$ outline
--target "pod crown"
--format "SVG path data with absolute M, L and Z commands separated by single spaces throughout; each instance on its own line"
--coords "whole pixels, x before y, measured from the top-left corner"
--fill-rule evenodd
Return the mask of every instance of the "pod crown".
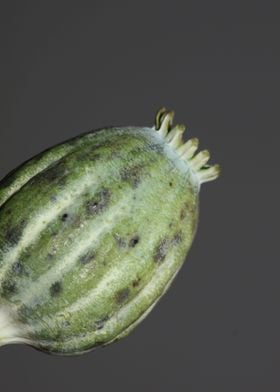
M 212 165 L 207 164 L 210 158 L 210 154 L 208 150 L 204 150 L 197 153 L 199 142 L 197 138 L 188 139 L 185 143 L 183 140 L 183 134 L 185 130 L 185 126 L 180 124 L 173 126 L 174 111 L 169 111 L 163 107 L 158 110 L 156 114 L 154 128 L 159 134 L 170 146 L 176 150 L 181 159 L 188 163 L 191 169 L 196 175 L 200 183 L 211 181 L 217 178 L 220 174 L 220 165 L 216 164 Z

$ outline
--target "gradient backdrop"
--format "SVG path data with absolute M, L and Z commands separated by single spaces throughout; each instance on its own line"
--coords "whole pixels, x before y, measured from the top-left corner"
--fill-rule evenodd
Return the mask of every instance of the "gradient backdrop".
M 7 346 L 0 349 L 0 387 L 2 392 L 19 391 L 76 391 L 243 392 L 280 392 L 279 240 L 280 46 L 279 2 L 269 1 L 104 1 L 1 1 L 0 8 L 0 158 L 0 176 L 43 149 L 85 131 L 105 125 L 153 125 L 155 111 L 163 105 L 176 111 L 175 122 L 187 124 L 187 137 L 199 137 L 202 148 L 208 148 L 212 154 L 212 163 L 220 162 L 224 173 L 218 181 L 203 185 L 201 193 L 201 214 L 198 232 L 187 261 L 170 290 L 146 320 L 125 340 L 109 347 L 75 358 L 52 357 L 23 346 Z

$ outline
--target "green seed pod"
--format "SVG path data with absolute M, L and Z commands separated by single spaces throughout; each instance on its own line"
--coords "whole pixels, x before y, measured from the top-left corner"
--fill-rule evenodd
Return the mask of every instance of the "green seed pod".
M 194 238 L 198 219 L 198 197 L 201 184 L 216 178 L 219 173 L 218 165 L 208 166 L 209 154 L 207 150 L 196 154 L 198 139 L 192 139 L 183 144 L 184 125 L 171 126 L 174 113 L 162 109 L 158 110 L 154 127 L 110 127 L 87 133 L 47 150 L 25 163 L 3 179 L 0 184 L 0 345 L 12 343 L 25 343 L 47 352 L 65 355 L 81 354 L 98 346 L 104 346 L 125 336 L 148 314 L 170 285 L 183 263 Z

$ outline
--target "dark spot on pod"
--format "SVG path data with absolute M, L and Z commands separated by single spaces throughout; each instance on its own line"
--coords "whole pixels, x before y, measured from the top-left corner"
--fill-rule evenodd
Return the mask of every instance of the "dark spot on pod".
M 154 254 L 154 259 L 156 263 L 160 263 L 163 262 L 166 257 L 168 250 L 169 246 L 169 242 L 165 237 L 159 244 L 156 248 Z
M 47 260 L 52 260 L 54 258 L 54 254 L 50 253 L 48 253 L 47 256 Z
M 2 285 L 2 293 L 3 297 L 6 297 L 12 294 L 16 293 L 17 289 L 16 283 L 13 281 L 9 279 L 9 280 L 4 281 Z
M 93 252 L 89 252 L 80 257 L 79 262 L 84 265 L 88 264 L 90 262 L 95 258 L 95 254 Z
M 137 235 L 136 235 L 130 239 L 129 243 L 129 247 L 134 247 L 139 243 L 140 237 Z
M 62 290 L 62 286 L 60 282 L 56 281 L 58 282 L 53 283 L 51 287 L 50 288 L 50 292 L 51 296 L 54 296 L 52 297 L 59 295 Z
M 169 183 L 170 188 L 171 187 L 173 186 L 173 182 L 171 180 Z
M 6 241 L 11 245 L 16 245 L 19 241 L 22 235 L 22 233 L 26 223 L 25 220 L 22 220 L 21 222 L 14 226 L 10 226 L 6 232 L 5 237 Z
M 141 281 L 141 278 L 139 277 L 132 282 L 133 289 L 134 288 L 138 287 Z
M 123 289 L 122 289 L 117 292 L 115 298 L 118 305 L 119 303 L 119 305 L 125 302 L 128 298 L 130 293 L 130 289 L 127 287 Z
M 61 220 L 64 222 L 68 220 L 69 218 L 69 214 L 67 213 L 65 213 L 61 216 Z
M 133 188 L 137 188 L 141 181 L 141 174 L 142 170 L 140 166 L 135 166 L 133 167 L 124 169 L 121 173 L 121 180 L 129 182 Z
M 182 233 L 183 232 L 179 231 L 176 233 L 175 234 L 172 239 L 172 244 L 177 245 L 175 244 L 179 244 L 182 240 L 183 238 Z
M 89 215 L 92 215 L 97 214 L 103 211 L 108 205 L 110 198 L 110 193 L 108 189 L 104 188 L 97 194 L 96 194 L 94 198 L 86 202 L 86 210 Z
M 109 316 L 106 316 L 98 320 L 94 323 L 95 329 L 99 330 L 103 328 L 105 324 L 109 319 Z

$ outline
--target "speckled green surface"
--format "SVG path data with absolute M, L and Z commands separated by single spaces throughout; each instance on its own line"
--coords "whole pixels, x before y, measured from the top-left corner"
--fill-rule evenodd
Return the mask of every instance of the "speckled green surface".
M 152 128 L 107 128 L 83 135 L 46 151 L 23 165 L 0 183 L 0 310 L 10 326 L 2 337 L 0 324 L 0 340 L 3 344 L 15 341 L 28 343 L 48 352 L 67 355 L 81 353 L 98 346 L 107 344 L 124 336 L 144 318 L 167 289 L 184 261 L 195 234 L 198 217 L 198 197 L 200 184 L 187 162 L 180 158 L 175 148 Z

